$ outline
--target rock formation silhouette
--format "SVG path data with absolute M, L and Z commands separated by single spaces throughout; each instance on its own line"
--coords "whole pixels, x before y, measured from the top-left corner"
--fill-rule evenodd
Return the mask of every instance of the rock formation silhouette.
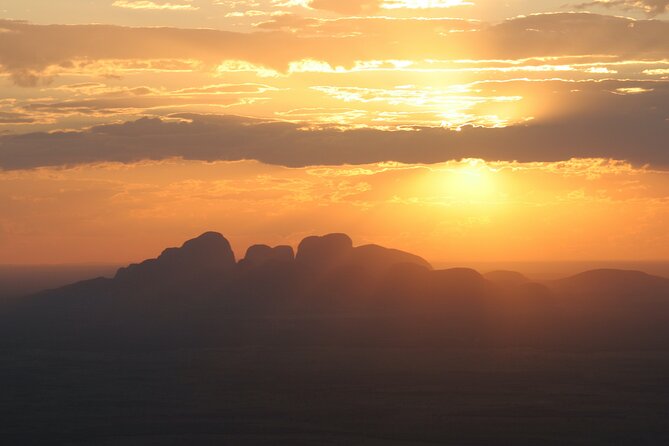
M 243 259 L 237 263 L 229 242 L 220 233 L 208 232 L 177 247 L 164 250 L 158 257 L 120 269 L 113 279 L 98 278 L 14 300 L 0 307 L 0 345 L 86 345 L 115 347 L 119 345 L 196 346 L 238 344 L 362 344 L 425 343 L 463 347 L 494 346 L 517 346 L 579 348 L 661 347 L 669 345 L 669 280 L 637 272 L 610 270 L 592 271 L 540 285 L 515 272 L 495 272 L 484 275 L 467 268 L 435 270 L 427 261 L 413 254 L 376 245 L 355 246 L 346 234 L 305 237 L 298 247 L 257 245 L 249 247 Z
M 244 258 L 240 261 L 240 265 L 247 269 L 260 267 L 268 264 L 285 263 L 290 263 L 294 261 L 295 256 L 293 248 L 289 246 L 282 246 L 272 247 L 265 245 L 254 245 L 249 247 Z
M 118 270 L 115 279 L 120 281 L 144 281 L 150 278 L 160 278 L 169 275 L 173 278 L 202 278 L 231 271 L 236 267 L 235 257 L 229 242 L 221 234 L 214 232 L 207 232 L 196 238 L 186 242 L 179 248 L 169 248 L 163 251 L 159 258 L 147 260 L 139 264 L 134 264 Z

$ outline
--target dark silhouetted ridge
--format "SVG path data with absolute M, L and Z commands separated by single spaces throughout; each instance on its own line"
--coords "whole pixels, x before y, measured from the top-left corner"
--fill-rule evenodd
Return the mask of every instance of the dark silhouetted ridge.
M 581 273 L 574 276 L 559 280 L 553 282 L 558 286 L 569 287 L 592 290 L 600 288 L 615 289 L 620 291 L 629 290 L 635 290 L 639 287 L 646 288 L 660 287 L 667 284 L 669 279 L 651 275 L 643 272 L 636 271 L 609 269 L 599 269 Z
M 432 266 L 424 259 L 416 255 L 395 249 L 391 249 L 371 244 L 354 248 L 352 254 L 352 263 L 359 268 L 366 268 L 378 273 L 386 272 L 389 268 L 399 264 L 413 264 L 432 270 Z
M 147 260 L 139 264 L 134 264 L 119 270 L 114 278 L 121 281 L 132 280 L 144 280 L 150 277 L 159 280 L 168 280 L 178 278 L 196 278 L 200 276 L 221 273 L 233 270 L 236 266 L 234 254 L 228 241 L 220 233 L 212 232 L 207 232 L 196 238 L 186 242 L 179 248 L 169 248 L 163 251 L 158 258 Z
M 349 235 L 336 233 L 323 236 L 311 236 L 306 238 L 299 244 L 295 260 L 299 265 L 315 269 L 321 269 L 331 267 L 344 260 L 351 255 L 353 248 L 353 243 Z
M 520 273 L 512 271 L 492 271 L 483 275 L 488 280 L 499 285 L 506 286 L 518 286 L 532 282 L 527 277 Z
M 295 256 L 293 248 L 290 246 L 280 246 L 272 247 L 265 245 L 254 245 L 249 247 L 244 257 L 239 264 L 246 268 L 255 268 L 269 264 L 280 263 L 290 263 L 294 261 Z
M 248 248 L 243 259 L 237 264 L 229 242 L 219 233 L 208 232 L 177 247 L 166 249 L 156 258 L 120 269 L 113 279 L 94 279 L 30 296 L 0 308 L 0 342 L 36 345 L 94 346 L 143 345 L 169 347 L 239 345 L 363 345 L 426 344 L 464 347 L 499 346 L 521 346 L 561 348 L 669 348 L 669 280 L 633 271 L 598 270 L 543 284 L 534 283 L 520 274 L 501 270 L 483 275 L 467 267 L 435 271 L 427 261 L 411 253 L 375 245 L 356 246 L 345 233 L 306 237 L 299 245 L 296 254 L 290 246 L 255 245 Z
M 599 304 L 604 300 L 618 305 L 631 306 L 649 302 L 666 303 L 669 299 L 669 279 L 651 275 L 637 271 L 606 269 L 600 269 L 582 273 L 577 275 L 548 283 L 550 287 L 562 295 L 575 297 L 581 304 L 592 303 Z

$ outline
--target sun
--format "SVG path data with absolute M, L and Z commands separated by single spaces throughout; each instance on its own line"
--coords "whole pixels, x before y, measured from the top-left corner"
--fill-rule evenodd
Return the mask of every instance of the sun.
M 482 201 L 491 200 L 496 194 L 496 183 L 493 171 L 487 163 L 481 159 L 464 159 L 458 163 L 456 167 L 448 170 L 448 178 L 446 182 L 446 193 L 450 196 L 457 199 L 467 201 Z

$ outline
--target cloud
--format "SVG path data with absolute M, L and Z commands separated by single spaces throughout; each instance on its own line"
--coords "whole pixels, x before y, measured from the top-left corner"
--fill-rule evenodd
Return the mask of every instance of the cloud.
M 654 20 L 639 20 L 582 13 L 536 15 L 518 18 L 494 25 L 472 27 L 470 23 L 461 21 L 382 19 L 374 21 L 294 21 L 287 26 L 278 20 L 261 25 L 267 30 L 273 26 L 282 30 L 245 33 L 206 29 L 139 28 L 99 25 L 44 26 L 12 21 L 0 21 L 0 27 L 11 30 L 0 35 L 0 66 L 20 85 L 33 85 L 46 76 L 73 69 L 77 64 L 108 60 L 125 61 L 170 60 L 198 61 L 212 70 L 226 60 L 242 61 L 255 66 L 286 73 L 291 62 L 307 59 L 322 60 L 333 66 L 353 66 L 357 61 L 376 60 L 405 60 L 512 59 L 543 57 L 607 55 L 618 58 L 630 57 L 664 59 L 669 58 L 669 39 L 660 38 L 669 34 L 669 22 Z M 404 37 L 408 32 L 412 37 L 409 45 Z M 376 24 L 366 31 L 365 23 Z
M 665 148 L 669 135 L 669 82 L 625 83 L 609 81 L 584 83 L 562 82 L 547 86 L 536 82 L 537 94 L 544 88 L 552 94 L 556 105 L 533 120 L 501 128 L 464 126 L 454 130 L 437 127 L 418 127 L 395 131 L 370 128 L 343 129 L 329 126 L 255 119 L 231 116 L 187 114 L 175 115 L 168 119 L 145 118 L 120 124 L 98 125 L 87 130 L 0 136 L 0 168 L 7 170 L 106 162 L 132 163 L 143 160 L 183 159 L 209 161 L 255 160 L 269 164 L 293 167 L 321 165 L 365 164 L 387 161 L 410 163 L 431 163 L 466 158 L 528 162 L 560 161 L 575 158 L 598 158 L 626 160 L 637 165 L 649 164 L 663 169 L 669 167 L 669 151 Z M 503 94 L 514 85 L 504 82 L 479 84 L 482 92 L 493 91 Z
M 59 87 L 59 90 L 71 92 L 78 96 L 60 100 L 33 99 L 22 106 L 26 112 L 35 113 L 46 113 L 52 116 L 60 114 L 66 115 L 82 113 L 88 116 L 99 115 L 108 115 L 123 112 L 140 113 L 151 109 L 166 108 L 171 109 L 196 105 L 210 105 L 223 108 L 266 100 L 263 94 L 278 89 L 262 84 L 249 83 L 239 84 L 216 84 L 197 87 L 190 87 L 177 90 L 154 89 L 144 86 L 129 88 L 110 88 L 100 84 L 90 83 Z
M 336 12 L 342 14 L 349 14 L 372 13 L 378 11 L 383 0 L 311 0 L 309 6 L 314 9 L 318 9 Z
M 652 16 L 658 15 L 669 11 L 669 0 L 597 0 L 588 2 L 577 5 L 578 8 L 582 9 L 594 6 L 601 6 L 609 8 L 616 7 L 621 7 L 625 9 L 642 9 Z
M 431 9 L 450 8 L 460 6 L 471 6 L 475 3 L 465 0 L 382 0 L 380 7 L 383 9 Z
M 428 20 L 412 18 L 364 17 L 343 17 L 335 19 L 327 19 L 301 16 L 296 14 L 284 14 L 273 17 L 269 20 L 255 24 L 258 29 L 278 31 L 285 31 L 305 37 L 313 36 L 328 37 L 344 37 L 356 35 L 363 35 L 367 37 L 376 36 L 403 38 L 410 34 L 412 40 L 427 38 L 433 38 L 451 32 L 471 31 L 482 28 L 482 24 L 476 21 L 452 18 L 433 18 Z
M 8 112 L 4 112 L 0 111 L 0 125 L 5 124 L 27 124 L 34 123 L 35 119 L 29 115 L 24 113 Z
M 467 6 L 473 3 L 462 0 L 311 0 L 308 6 L 314 9 L 318 9 L 336 12 L 342 14 L 366 14 L 375 13 L 382 10 L 403 9 L 428 9 L 449 8 L 457 6 Z
M 184 11 L 192 11 L 199 10 L 199 7 L 193 5 L 189 2 L 184 3 L 156 2 L 148 0 L 115 0 L 112 6 L 121 8 L 137 10 L 161 10 Z

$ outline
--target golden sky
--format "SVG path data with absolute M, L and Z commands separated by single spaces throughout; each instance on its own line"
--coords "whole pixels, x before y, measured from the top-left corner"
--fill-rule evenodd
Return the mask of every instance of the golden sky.
M 126 262 L 156 255 L 161 249 L 210 229 L 224 233 L 240 257 L 249 243 L 295 244 L 306 235 L 347 231 L 357 244 L 378 243 L 415 252 L 434 262 L 565 260 L 649 260 L 669 257 L 669 0 L 574 1 L 564 0 L 170 0 L 7 0 L 0 4 L 0 263 Z

